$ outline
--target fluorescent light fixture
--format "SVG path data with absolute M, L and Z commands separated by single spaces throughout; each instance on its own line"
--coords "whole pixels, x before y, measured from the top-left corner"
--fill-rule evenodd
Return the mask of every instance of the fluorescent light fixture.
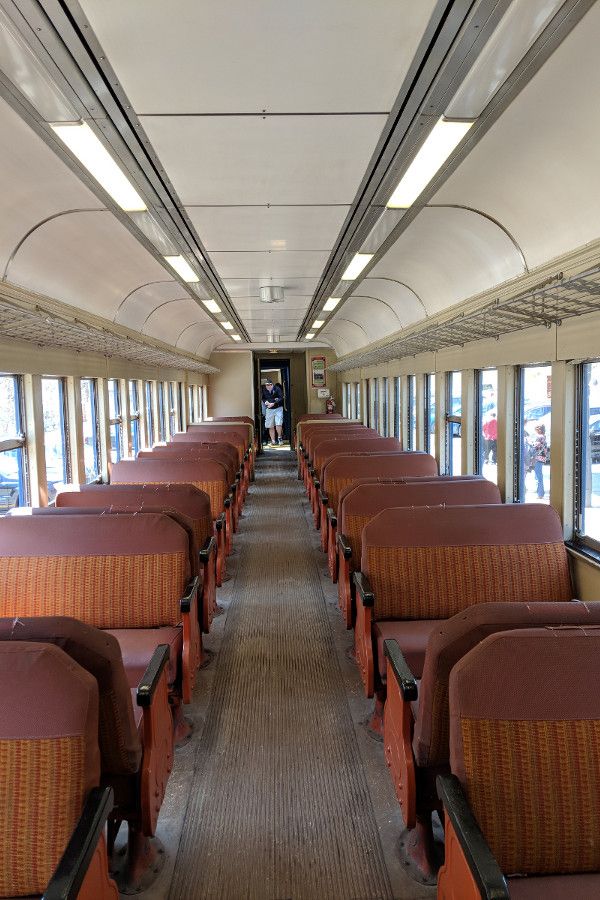
M 211 312 L 217 314 L 221 312 L 221 310 L 217 303 L 213 299 L 205 300 L 203 299 L 202 301 L 206 308 Z
M 474 119 L 479 116 L 502 85 L 517 66 L 562 5 L 565 0 L 512 0 L 500 22 L 489 38 L 446 109 L 446 115 L 451 118 Z
M 240 335 L 236 334 L 232 334 L 231 336 L 234 341 L 241 341 L 241 339 Z
M 199 282 L 199 278 L 184 257 L 180 255 L 174 256 L 165 256 L 164 258 L 169 264 L 182 278 L 186 283 L 195 283 Z
M 53 131 L 102 187 L 123 210 L 130 212 L 147 210 L 146 205 L 138 193 L 123 173 L 108 151 L 89 126 L 85 123 L 72 123 L 64 124 L 56 123 L 50 125 Z
M 312 325 L 313 329 L 318 329 L 322 327 L 324 323 L 324 320 L 315 320 Z
M 326 311 L 332 311 L 337 305 L 340 301 L 341 297 L 330 297 L 324 305 L 323 310 Z
M 372 254 L 356 253 L 354 257 L 341 277 L 341 281 L 354 281 L 374 256 Z
M 441 117 L 428 136 L 402 178 L 387 204 L 390 208 L 409 208 L 423 191 L 435 175 L 464 137 L 472 125 L 473 121 L 449 121 Z
M 226 330 L 233 330 L 233 326 L 231 322 L 227 321 L 221 323 L 222 327 Z
M 313 339 L 315 335 L 311 332 L 312 333 L 308 333 L 305 338 L 307 340 L 311 340 Z

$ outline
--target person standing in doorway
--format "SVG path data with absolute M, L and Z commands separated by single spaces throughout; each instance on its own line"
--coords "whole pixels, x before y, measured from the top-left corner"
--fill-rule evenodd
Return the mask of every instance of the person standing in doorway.
M 283 393 L 280 385 L 274 386 L 272 380 L 267 380 L 262 390 L 262 402 L 264 403 L 266 411 L 265 420 L 265 425 L 269 432 L 271 439 L 271 446 L 275 446 L 283 443 Z

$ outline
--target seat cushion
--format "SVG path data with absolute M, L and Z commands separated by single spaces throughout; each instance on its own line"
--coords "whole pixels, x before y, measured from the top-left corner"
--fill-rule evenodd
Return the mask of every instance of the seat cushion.
M 443 620 L 433 619 L 431 620 L 385 620 L 374 623 L 374 633 L 376 640 L 377 663 L 380 679 L 384 685 L 386 681 L 386 662 L 383 645 L 385 639 L 396 639 L 409 667 L 417 679 L 422 677 L 426 649 L 430 634 Z
M 546 900 L 587 900 L 591 898 L 600 896 L 600 873 L 582 873 L 577 874 L 519 877 L 507 878 L 511 900 L 538 900 L 542 897 Z
M 168 668 L 168 682 L 170 686 L 177 680 L 178 670 L 178 661 L 181 657 L 183 642 L 183 633 L 181 627 L 167 627 L 147 629 L 116 629 L 109 632 L 117 638 L 120 646 L 129 686 L 133 688 L 137 687 L 149 663 L 156 648 L 163 643 L 169 645 L 170 653 Z

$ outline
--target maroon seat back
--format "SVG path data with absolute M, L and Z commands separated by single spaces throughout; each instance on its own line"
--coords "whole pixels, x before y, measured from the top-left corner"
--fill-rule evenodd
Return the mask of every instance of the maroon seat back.
M 405 484 L 416 480 L 419 482 L 432 481 L 477 481 L 484 480 L 484 476 L 480 475 L 467 475 L 463 476 L 441 475 L 422 475 L 418 476 L 362 476 L 350 482 L 341 489 L 338 498 L 337 512 L 338 524 L 342 523 L 343 513 L 343 505 L 347 497 L 357 489 L 367 485 Z M 328 463 L 326 475 L 329 470 L 329 465 L 333 463 Z
M 327 426 L 306 426 L 303 430 L 303 446 L 307 453 L 310 461 L 314 462 L 314 453 L 316 445 L 326 440 L 346 440 L 354 438 L 379 438 L 378 432 L 361 425 L 352 425 L 341 424 L 335 427 Z
M 142 450 L 138 452 L 136 459 L 142 460 L 157 459 L 188 461 L 197 461 L 212 460 L 223 465 L 227 473 L 227 480 L 230 485 L 234 483 L 238 469 L 236 458 L 233 462 L 229 454 L 218 451 L 201 447 L 195 444 L 174 444 L 166 446 L 158 446 L 150 450 Z
M 573 597 L 568 560 L 559 517 L 552 507 L 535 504 L 512 505 L 394 508 L 383 510 L 365 526 L 362 535 L 361 571 L 369 577 L 375 596 L 373 619 L 446 619 L 475 603 L 496 601 L 527 602 L 567 600 Z
M 111 472 L 111 484 L 189 484 L 206 493 L 210 499 L 212 518 L 216 519 L 224 509 L 224 502 L 228 495 L 230 486 L 225 465 L 211 460 L 200 461 L 186 461 L 165 459 L 158 457 L 156 459 L 124 460 L 113 465 Z
M 596 688 L 600 678 L 600 627 L 508 630 L 485 638 L 456 664 L 450 676 L 450 766 L 465 790 L 470 807 L 501 870 L 508 874 L 544 875 L 600 871 L 600 794 L 595 787 L 600 769 L 600 693 Z M 555 887 L 552 896 L 590 896 L 566 880 L 564 893 Z M 540 881 L 528 896 L 545 897 L 544 879 Z
M 327 439 L 314 444 L 312 457 L 313 465 L 318 478 L 322 479 L 323 469 L 327 460 L 338 454 L 389 452 L 402 452 L 402 446 L 396 438 L 383 438 L 376 434 L 357 437 L 353 436 L 347 439 Z
M 359 478 L 376 473 L 382 477 L 419 477 L 424 476 L 437 477 L 437 463 L 434 457 L 418 451 L 379 451 L 379 445 L 373 452 L 341 453 L 331 456 L 324 464 L 321 475 L 322 490 L 327 494 L 330 508 L 337 510 L 341 491 Z
M 440 765 L 449 762 L 449 725 L 448 692 L 450 673 L 457 662 L 489 635 L 502 631 L 525 628 L 572 626 L 600 626 L 600 602 L 588 603 L 573 600 L 566 602 L 509 603 L 485 603 L 474 605 L 436 626 L 429 639 L 419 691 L 419 711 L 414 730 L 413 745 L 416 763 L 420 766 Z
M 34 642 L 0 641 L 0 765 L 2 773 L 0 781 L 0 809 L 2 816 L 2 829 L 6 836 L 0 843 L 0 896 L 11 897 L 43 894 L 71 836 L 90 790 L 100 783 L 100 757 L 98 747 L 98 688 L 94 678 L 58 647 Z
M 352 566 L 357 569 L 360 565 L 362 548 L 361 537 L 364 527 L 381 511 L 390 507 L 436 506 L 443 504 L 449 506 L 465 505 L 501 504 L 500 494 L 496 485 L 482 478 L 467 479 L 437 478 L 431 480 L 423 479 L 415 479 L 411 481 L 388 483 L 363 484 L 351 491 L 341 505 L 342 512 L 338 522 L 352 549 Z
M 113 635 L 68 617 L 20 617 L 16 620 L 12 618 L 0 618 L 0 642 L 25 641 L 56 645 L 96 680 L 99 694 L 99 727 L 98 731 L 102 773 L 114 775 L 128 775 L 138 771 L 142 752 L 140 739 L 134 721 L 129 684 L 125 672 L 119 643 Z

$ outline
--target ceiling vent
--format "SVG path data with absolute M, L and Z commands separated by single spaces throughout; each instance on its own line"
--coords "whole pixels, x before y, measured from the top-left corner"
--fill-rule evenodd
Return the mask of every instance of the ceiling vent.
M 260 301 L 264 303 L 274 303 L 283 302 L 284 298 L 284 289 L 280 286 L 273 286 L 269 285 L 269 286 L 260 287 L 259 291 Z

